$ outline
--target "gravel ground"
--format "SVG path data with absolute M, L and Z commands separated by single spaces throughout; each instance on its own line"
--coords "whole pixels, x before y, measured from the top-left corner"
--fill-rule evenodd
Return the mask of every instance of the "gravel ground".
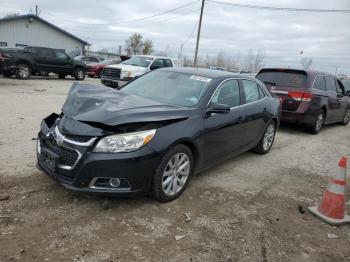
M 35 168 L 35 139 L 42 118 L 53 112 L 59 112 L 73 79 L 60 80 L 54 77 L 33 79 L 25 81 L 0 78 L 0 179 L 0 261 L 218 261 L 350 261 L 350 226 L 331 227 L 308 213 L 300 212 L 298 206 L 306 207 L 317 203 L 321 198 L 330 175 L 334 174 L 339 157 L 350 153 L 350 126 L 346 127 L 337 125 L 327 126 L 316 136 L 305 133 L 302 127 L 282 125 L 277 135 L 274 147 L 268 155 L 261 156 L 248 152 L 194 177 L 181 199 L 165 204 L 157 203 L 148 198 L 130 199 L 111 199 L 107 200 L 76 195 L 60 187 Z M 87 78 L 84 82 L 99 83 L 98 79 Z M 335 239 L 328 238 L 326 233 L 337 235 Z M 346 208 L 350 210 L 349 201 Z

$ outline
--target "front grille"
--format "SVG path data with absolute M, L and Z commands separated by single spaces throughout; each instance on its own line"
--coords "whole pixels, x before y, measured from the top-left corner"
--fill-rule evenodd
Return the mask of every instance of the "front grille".
M 55 153 L 59 156 L 59 164 L 62 165 L 70 166 L 70 167 L 75 165 L 77 161 L 79 156 L 77 152 L 74 150 L 61 146 L 59 146 L 53 138 L 49 138 L 49 139 L 42 140 L 42 142 L 41 147 L 49 150 Z
M 120 79 L 121 69 L 115 68 L 106 68 L 106 66 L 103 70 L 103 76 L 110 78 Z
M 73 135 L 72 135 L 64 134 L 64 136 L 65 138 L 76 142 L 85 143 L 89 141 L 93 138 L 95 137 L 91 136 L 87 136 Z

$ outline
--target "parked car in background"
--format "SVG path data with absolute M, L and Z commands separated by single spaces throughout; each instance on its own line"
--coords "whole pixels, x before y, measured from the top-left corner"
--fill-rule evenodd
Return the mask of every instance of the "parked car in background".
M 73 58 L 75 59 L 74 60 L 80 61 L 86 63 L 84 64 L 96 63 L 101 62 L 103 59 L 99 57 L 95 56 L 77 56 Z
M 308 126 L 311 133 L 316 134 L 319 132 L 324 124 L 339 123 L 346 125 L 350 122 L 350 104 L 343 85 L 334 75 L 318 71 L 272 68 L 261 69 L 256 78 L 265 84 L 270 91 L 280 97 L 282 101 L 282 121 L 299 124 L 304 124 Z
M 125 56 L 121 56 L 119 57 L 102 60 L 101 62 L 95 63 L 91 63 L 87 65 L 87 74 L 91 77 L 96 77 L 100 78 L 102 73 L 103 68 L 108 65 L 118 64 L 125 60 L 127 60 Z
M 68 75 L 72 76 L 77 80 L 83 80 L 85 77 L 85 64 L 81 62 L 71 59 L 64 51 L 50 48 L 42 47 L 28 46 L 23 49 L 23 51 L 1 51 L 3 59 L 0 58 L 0 66 L 4 72 L 4 76 L 10 76 L 14 73 L 18 79 L 26 79 L 30 78 L 32 74 L 38 73 L 44 75 L 51 73 L 59 74 L 59 78 L 63 78 Z
M 115 88 L 119 86 L 119 82 L 122 81 L 126 82 L 138 77 L 150 71 L 161 68 L 170 67 L 174 67 L 174 63 L 172 59 L 167 57 L 154 56 L 142 55 L 137 55 L 117 65 L 111 65 L 104 67 L 101 76 L 101 81 L 104 85 Z
M 259 154 L 265 154 L 269 152 L 273 144 L 276 131 L 279 125 L 281 107 L 279 99 L 272 95 L 260 81 L 223 71 L 189 68 L 162 68 L 148 73 L 123 86 L 120 90 L 85 84 L 76 84 L 71 88 L 61 114 L 52 114 L 43 120 L 39 134 L 37 148 L 38 167 L 50 177 L 69 189 L 81 192 L 120 195 L 120 196 L 151 193 L 156 200 L 164 202 L 173 200 L 180 196 L 185 189 L 192 175 L 215 165 L 224 160 L 252 149 Z

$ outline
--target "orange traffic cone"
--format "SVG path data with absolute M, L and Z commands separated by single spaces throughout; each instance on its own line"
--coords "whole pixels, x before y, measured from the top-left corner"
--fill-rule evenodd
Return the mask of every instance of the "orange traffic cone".
M 320 218 L 326 222 L 332 225 L 338 225 L 346 223 L 350 223 L 350 216 L 345 214 L 345 202 L 346 204 L 345 196 L 346 176 L 347 160 L 345 157 L 341 157 L 338 165 L 339 167 L 335 177 L 331 181 L 328 187 L 323 196 L 323 198 L 319 206 L 309 207 L 308 209 L 311 213 Z

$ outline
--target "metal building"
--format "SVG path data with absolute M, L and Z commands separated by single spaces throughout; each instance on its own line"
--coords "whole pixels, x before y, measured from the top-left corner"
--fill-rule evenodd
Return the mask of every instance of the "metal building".
M 38 16 L 31 14 L 23 15 L 4 18 L 0 19 L 0 47 L 13 47 L 36 46 L 47 47 L 65 50 L 66 53 L 71 54 L 80 55 L 85 54 L 85 47 L 89 46 L 89 43 L 73 35 L 62 29 L 43 19 Z

